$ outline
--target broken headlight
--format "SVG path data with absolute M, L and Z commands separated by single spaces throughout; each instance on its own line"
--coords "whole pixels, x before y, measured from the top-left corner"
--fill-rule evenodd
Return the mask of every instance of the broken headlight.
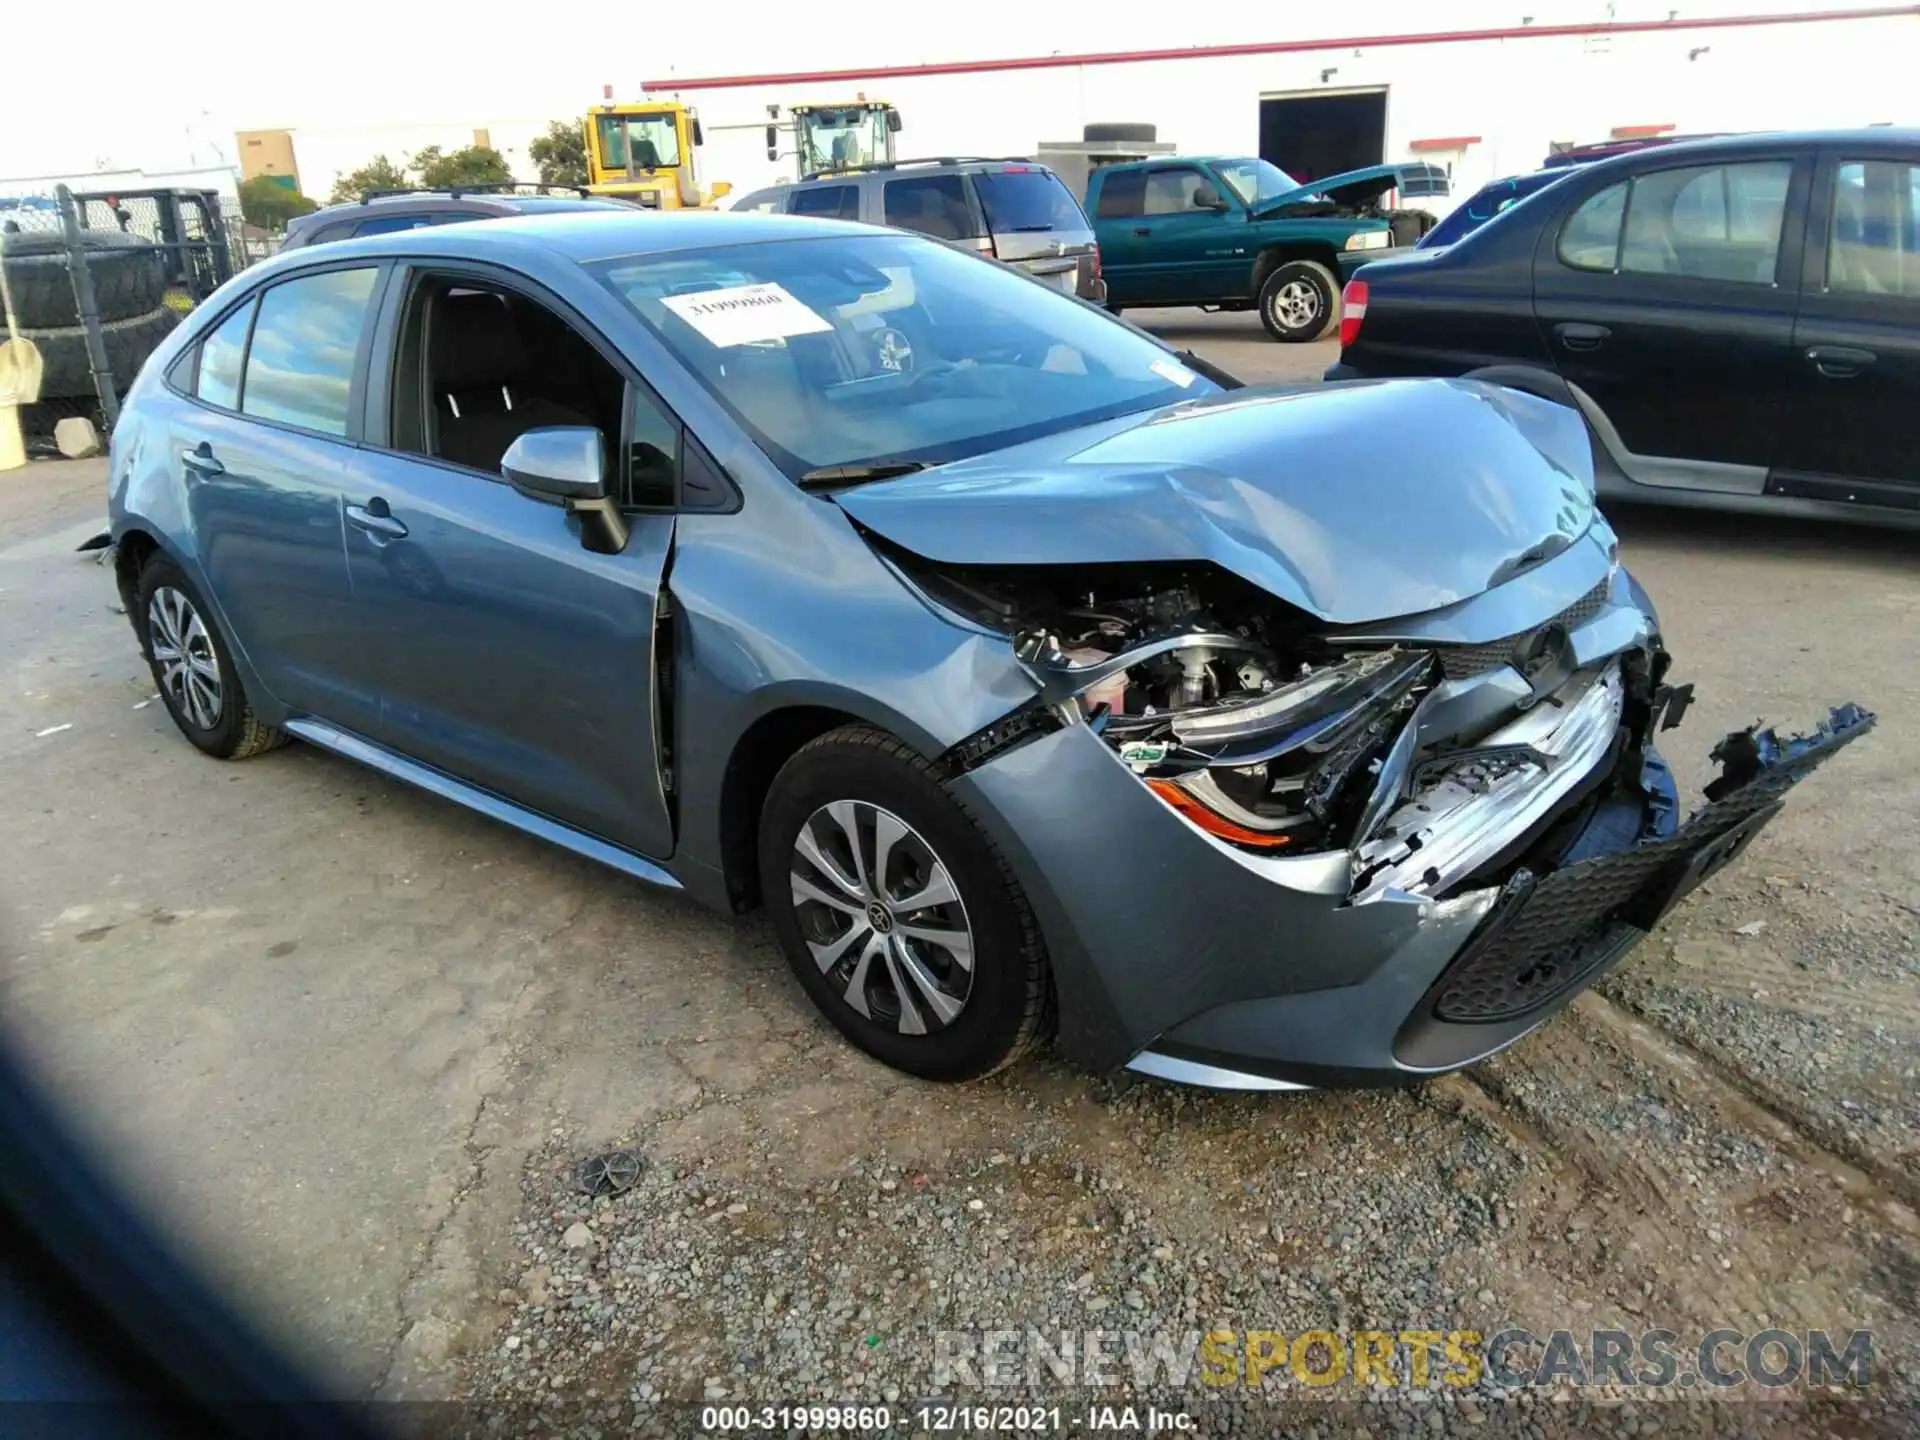
M 1120 755 L 1160 798 L 1205 832 L 1251 849 L 1302 851 L 1338 843 L 1352 814 L 1364 803 L 1381 757 L 1410 714 L 1416 691 L 1431 673 L 1432 655 L 1395 649 L 1351 654 L 1334 663 L 1307 669 L 1294 681 L 1228 695 L 1218 703 L 1173 711 L 1162 717 L 1129 717 L 1117 726 Z

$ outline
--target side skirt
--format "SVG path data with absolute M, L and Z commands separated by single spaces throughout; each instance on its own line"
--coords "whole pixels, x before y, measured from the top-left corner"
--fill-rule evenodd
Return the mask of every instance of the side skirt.
M 527 809 L 332 725 L 305 717 L 287 720 L 282 728 L 301 739 L 355 761 L 647 883 L 675 890 L 683 888 L 678 880 L 654 862 L 583 831 Z

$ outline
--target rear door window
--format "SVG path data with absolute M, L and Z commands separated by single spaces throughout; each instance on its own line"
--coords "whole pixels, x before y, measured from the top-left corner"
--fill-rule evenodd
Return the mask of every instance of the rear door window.
M 360 222 L 352 231 L 355 237 L 383 234 L 437 225 L 452 221 L 477 218 L 464 212 L 415 212 L 410 214 L 382 216 Z
M 956 173 L 888 180 L 882 190 L 885 224 L 915 231 L 943 241 L 977 238 L 979 233 L 967 197 L 964 179 Z
M 1063 183 L 1048 170 L 1010 169 L 976 175 L 973 180 L 991 232 L 999 234 L 1023 232 L 1084 231 L 1087 227 L 1086 218 Z
M 1659 171 L 1632 180 L 1619 266 L 1624 271 L 1749 284 L 1770 284 L 1774 279 L 1791 164 L 1784 160 Z
M 280 422 L 328 435 L 345 436 L 349 428 L 349 400 L 356 357 L 378 271 L 372 266 L 303 276 L 272 286 L 262 297 L 247 356 L 242 411 L 252 417 Z
M 787 212 L 795 215 L 856 220 L 860 219 L 857 187 L 853 185 L 832 185 L 800 190 L 793 193 Z
M 236 310 L 202 343 L 196 390 L 197 397 L 205 403 L 227 410 L 239 409 L 241 383 L 248 334 L 257 304 L 251 301 Z

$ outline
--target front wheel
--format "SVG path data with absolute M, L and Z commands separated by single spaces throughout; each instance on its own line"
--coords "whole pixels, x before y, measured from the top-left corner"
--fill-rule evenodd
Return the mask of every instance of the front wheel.
M 1296 260 L 1279 264 L 1261 285 L 1257 304 L 1262 322 L 1274 339 L 1288 343 L 1304 343 L 1319 340 L 1332 332 L 1338 324 L 1338 288 L 1332 271 L 1316 261 Z
M 763 809 L 758 855 L 762 890 L 776 933 L 795 974 L 817 1007 L 855 1045 L 891 1066 L 926 1079 L 956 1081 L 977 1078 L 1010 1064 L 1043 1037 L 1049 988 L 1044 950 L 1025 893 L 985 833 L 942 787 L 929 764 L 897 738 L 854 724 L 829 732 L 800 749 L 777 774 Z

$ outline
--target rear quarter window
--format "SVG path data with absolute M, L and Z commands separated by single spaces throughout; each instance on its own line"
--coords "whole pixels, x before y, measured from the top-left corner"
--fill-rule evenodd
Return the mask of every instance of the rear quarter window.
M 884 220 L 887 225 L 915 231 L 940 240 L 976 239 L 979 232 L 966 196 L 965 182 L 957 173 L 914 177 L 887 181 L 883 191 Z
M 1008 170 L 974 175 L 974 183 L 991 232 L 1084 231 L 1087 227 L 1085 216 L 1063 183 L 1047 170 Z

